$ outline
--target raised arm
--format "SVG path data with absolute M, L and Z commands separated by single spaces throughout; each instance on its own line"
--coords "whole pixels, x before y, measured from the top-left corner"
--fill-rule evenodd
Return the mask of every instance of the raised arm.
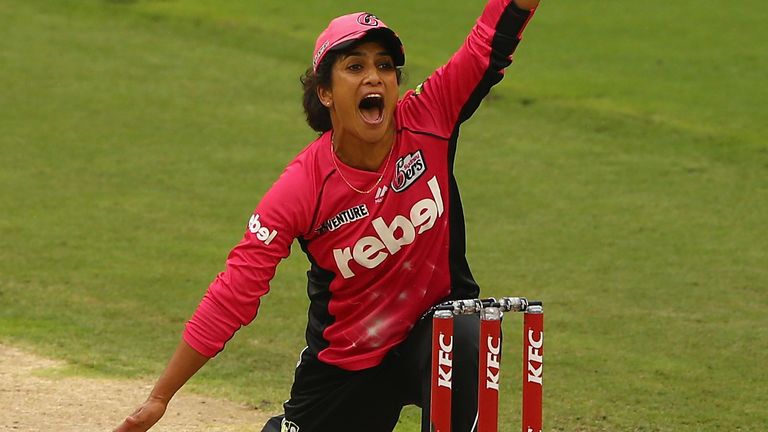
M 414 90 L 407 92 L 402 99 L 400 114 L 402 123 L 408 127 L 417 127 L 423 132 L 446 138 L 453 138 L 458 130 L 458 126 L 472 115 L 493 86 L 503 78 L 505 69 L 512 63 L 512 55 L 516 49 L 539 1 L 535 0 L 488 0 L 482 12 L 462 45 L 450 59 L 433 73 Z

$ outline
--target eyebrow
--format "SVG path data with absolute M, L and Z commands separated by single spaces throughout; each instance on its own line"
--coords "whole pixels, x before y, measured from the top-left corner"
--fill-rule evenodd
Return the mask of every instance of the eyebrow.
M 344 58 L 355 57 L 355 56 L 360 57 L 364 57 L 365 55 L 363 52 L 359 51 L 352 51 L 344 55 Z M 381 51 L 376 53 L 376 56 L 381 56 L 392 57 L 392 56 L 389 52 L 385 51 Z

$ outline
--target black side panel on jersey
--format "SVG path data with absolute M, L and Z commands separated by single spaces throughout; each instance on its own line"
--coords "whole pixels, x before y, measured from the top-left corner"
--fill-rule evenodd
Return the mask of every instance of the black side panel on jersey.
M 454 164 L 460 125 L 470 117 L 478 108 L 482 100 L 488 93 L 493 85 L 497 84 L 503 77 L 502 70 L 512 64 L 509 56 L 513 53 L 519 42 L 517 35 L 527 22 L 530 12 L 516 7 L 514 2 L 510 2 L 497 23 L 496 30 L 491 46 L 491 56 L 488 68 L 475 89 L 460 112 L 456 125 L 449 141 L 448 163 L 450 179 L 449 189 L 450 211 L 450 236 L 449 255 L 451 274 L 451 293 L 448 299 L 475 298 L 479 297 L 479 287 L 472 275 L 466 257 L 466 238 L 464 214 L 458 187 L 454 173 Z
M 299 238 L 299 243 L 311 264 L 311 267 L 307 274 L 308 279 L 307 288 L 308 295 L 310 302 L 308 313 L 308 320 L 306 332 L 306 339 L 309 352 L 316 355 L 330 345 L 328 341 L 323 338 L 323 333 L 326 328 L 334 323 L 335 319 L 328 311 L 329 304 L 331 299 L 330 285 L 334 277 L 333 272 L 324 269 L 319 266 L 308 250 L 306 240 Z
M 479 287 L 472 275 L 466 257 L 466 240 L 464 215 L 457 184 L 453 172 L 453 161 L 455 153 L 455 147 L 456 138 L 452 138 L 450 142 L 450 180 L 449 187 L 450 213 L 450 222 L 449 265 L 451 276 L 451 292 L 446 300 L 453 300 L 479 297 Z M 458 127 L 456 135 L 458 137 Z

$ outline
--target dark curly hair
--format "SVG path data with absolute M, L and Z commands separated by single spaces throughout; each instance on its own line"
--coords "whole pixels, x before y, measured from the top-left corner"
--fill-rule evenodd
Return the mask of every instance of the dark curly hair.
M 328 52 L 317 68 L 317 73 L 315 73 L 312 67 L 308 68 L 300 78 L 300 81 L 303 87 L 303 106 L 308 125 L 314 130 L 320 133 L 326 132 L 332 129 L 331 119 L 329 110 L 319 99 L 317 93 L 318 87 L 330 88 L 332 84 L 332 69 L 337 60 L 344 54 L 360 44 L 373 40 L 378 42 L 378 38 L 372 35 L 368 35 L 355 43 L 355 44 L 343 50 L 335 50 Z M 402 76 L 402 68 L 396 68 L 396 75 L 397 81 L 400 85 Z

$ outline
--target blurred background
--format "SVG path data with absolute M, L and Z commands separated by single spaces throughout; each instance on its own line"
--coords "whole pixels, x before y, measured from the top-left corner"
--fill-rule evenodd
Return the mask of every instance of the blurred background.
M 485 295 L 521 295 L 544 300 L 546 310 L 545 429 L 555 431 L 764 431 L 768 422 L 768 100 L 765 23 L 768 9 L 756 0 L 731 5 L 708 0 L 626 2 L 543 0 L 505 77 L 462 130 L 456 168 L 467 220 L 468 259 Z M 483 6 L 483 1 L 317 1 L 311 2 L 182 0 L 1 0 L 0 5 L 0 342 L 68 361 L 74 374 L 104 377 L 157 377 L 178 341 L 184 324 L 243 232 L 254 207 L 285 166 L 315 135 L 304 122 L 298 78 L 310 64 L 315 37 L 333 17 L 358 10 L 374 12 L 401 35 L 407 54 L 405 90 L 415 87 L 459 47 Z M 256 320 L 189 384 L 196 392 L 246 403 L 266 413 L 278 412 L 288 393 L 306 322 L 306 259 L 296 246 L 293 256 L 282 264 Z M 516 315 L 505 321 L 502 415 L 505 432 L 519 429 L 520 321 Z M 419 411 L 407 408 L 398 431 L 417 431 Z

